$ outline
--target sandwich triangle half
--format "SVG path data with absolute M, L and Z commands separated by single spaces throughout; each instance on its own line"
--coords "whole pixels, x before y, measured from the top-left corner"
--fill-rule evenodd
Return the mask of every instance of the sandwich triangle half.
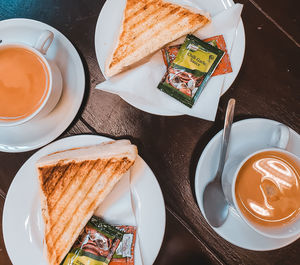
M 165 45 L 185 35 L 195 31 L 207 24 L 210 20 L 208 14 L 200 14 L 190 9 L 161 0 L 127 0 L 123 17 L 123 21 L 116 45 L 109 57 L 106 59 L 105 72 L 106 76 L 110 77 L 126 69 L 130 66 L 138 62 L 145 57 L 153 53 L 161 48 Z
M 36 164 L 40 186 L 42 215 L 44 223 L 44 254 L 50 265 L 59 265 L 62 261 L 70 249 L 80 233 L 93 214 L 98 205 L 102 202 L 122 176 L 133 164 L 137 155 L 137 148 L 126 140 L 120 140 L 107 143 L 61 151 L 42 157 Z

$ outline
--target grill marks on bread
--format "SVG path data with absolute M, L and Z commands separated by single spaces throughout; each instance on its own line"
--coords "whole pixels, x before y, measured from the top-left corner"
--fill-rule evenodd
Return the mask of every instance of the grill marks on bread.
M 114 181 L 114 176 L 119 174 L 123 175 L 127 171 L 130 166 L 130 161 L 125 158 L 122 162 L 114 161 L 109 161 L 105 169 L 102 173 L 104 179 L 103 183 L 99 185 L 91 188 L 84 199 L 84 200 L 88 201 L 92 200 L 90 204 L 81 208 L 81 210 L 84 212 L 80 213 L 74 212 L 74 219 L 81 215 L 88 215 L 88 213 L 95 210 L 99 204 L 98 200 L 91 194 L 95 194 L 95 190 L 99 190 L 98 195 L 107 197 L 108 191 L 103 188 L 108 185 L 112 188 L 115 185 L 116 181 Z M 71 237 L 76 239 L 78 236 L 75 231 L 80 227 L 80 223 L 75 229 L 69 229 L 72 219 L 70 219 L 67 225 L 67 230 L 63 232 L 66 234 L 71 233 L 72 235 Z M 60 249 L 63 248 L 64 242 L 64 238 L 60 242 L 58 245 L 56 240 L 56 242 L 58 249 L 57 256 L 58 254 L 57 261 L 58 261 L 61 254 Z M 91 213 L 88 220 L 92 217 Z
M 58 249 L 62 248 L 65 243 L 64 240 L 57 244 L 57 242 L 63 234 L 70 233 L 75 234 L 76 229 L 72 229 L 70 225 L 73 219 L 82 214 L 78 214 L 78 206 L 86 200 L 93 196 L 88 194 L 94 194 L 98 191 L 98 195 L 101 195 L 104 191 L 105 186 L 117 175 L 121 175 L 125 173 L 129 166 L 130 162 L 127 158 L 123 158 L 121 161 L 113 159 L 107 160 L 103 160 L 99 159 L 94 161 L 85 161 L 78 164 L 73 162 L 66 164 L 58 163 L 60 164 L 47 168 L 39 168 L 41 175 L 45 172 L 51 173 L 50 177 L 43 178 L 44 182 L 43 189 L 48 195 L 47 199 L 51 228 L 49 232 L 44 236 L 48 244 L 51 249 L 55 244 Z M 97 206 L 97 196 L 90 202 L 84 210 L 83 215 L 87 214 L 91 209 L 95 209 Z M 61 253 L 57 252 L 52 254 L 55 255 L 57 260 L 58 260 Z M 65 226 L 60 226 L 61 222 L 67 225 Z M 74 196 L 68 196 L 70 191 Z M 84 173 L 86 177 L 82 177 Z
M 130 15 L 126 14 L 128 9 L 126 9 L 125 13 L 125 17 L 123 27 L 123 31 L 120 37 L 120 43 L 122 43 L 114 53 L 113 58 L 114 58 L 110 66 L 111 67 L 126 57 L 129 52 L 133 49 L 137 49 L 139 46 L 143 46 L 144 35 L 148 34 L 151 29 L 155 29 L 149 37 L 156 37 L 159 33 L 158 31 L 162 25 L 169 21 L 168 30 L 174 24 L 176 19 L 181 19 L 176 14 L 182 7 L 174 7 L 173 5 L 159 1 L 151 1 L 150 5 L 144 5 L 140 10 L 138 6 L 143 3 L 138 3 L 134 6 L 135 5 L 129 5 L 134 9 L 138 9 L 134 14 Z M 142 8 L 145 12 L 140 12 Z M 128 0 L 127 3 L 131 1 L 132 0 Z M 155 26 L 157 29 L 156 31 Z
M 165 2 L 162 0 L 142 0 L 138 1 L 134 0 L 127 0 L 126 9 L 125 7 L 122 29 L 120 33 L 117 46 L 113 52 L 112 57 L 108 60 L 106 68 L 106 74 L 109 76 L 116 74 L 131 64 L 136 62 L 159 49 L 168 43 L 182 36 L 192 32 L 209 22 L 209 19 L 202 15 L 195 13 L 190 10 L 174 4 Z

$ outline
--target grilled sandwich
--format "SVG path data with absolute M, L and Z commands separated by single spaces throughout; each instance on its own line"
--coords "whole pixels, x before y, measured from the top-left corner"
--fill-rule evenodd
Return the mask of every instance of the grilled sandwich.
M 41 158 L 37 163 L 37 167 L 39 179 L 42 211 L 42 215 L 44 222 L 44 253 L 50 265 L 59 265 L 98 206 L 110 192 L 114 186 L 125 172 L 133 165 L 137 155 L 137 148 L 126 140 L 120 140 L 97 145 L 66 150 L 54 153 Z
M 106 76 L 110 77 L 126 69 L 133 64 L 137 63 L 142 59 L 158 50 L 168 43 L 173 41 L 187 34 L 195 31 L 207 24 L 210 20 L 207 15 L 202 15 L 184 7 L 161 0 L 127 0 L 126 6 L 124 11 L 122 27 L 115 47 L 113 51 L 106 61 L 105 70 Z

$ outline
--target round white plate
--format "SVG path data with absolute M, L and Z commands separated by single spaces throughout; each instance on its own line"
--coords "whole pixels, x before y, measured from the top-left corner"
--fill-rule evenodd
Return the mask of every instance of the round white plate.
M 62 139 L 52 143 L 38 151 L 25 162 L 16 175 L 9 189 L 5 202 L 3 213 L 3 235 L 7 251 L 11 260 L 14 265 L 21 265 L 25 263 L 42 265 L 47 264 L 42 253 L 43 248 L 42 243 L 43 239 L 42 220 L 41 214 L 37 173 L 35 167 L 35 162 L 42 156 L 54 152 L 70 148 L 95 144 L 111 140 L 105 137 L 92 135 L 80 135 Z M 138 157 L 131 171 L 132 177 L 135 181 L 133 183 L 133 197 L 135 204 L 137 219 L 139 230 L 139 242 L 142 250 L 144 264 L 152 264 L 158 253 L 163 239 L 165 227 L 165 205 L 160 187 L 152 171 L 142 158 Z
M 95 34 L 95 47 L 98 63 L 104 76 L 104 71 L 105 61 L 111 51 L 111 47 L 116 39 L 122 21 L 123 13 L 126 4 L 126 0 L 107 0 L 102 8 L 98 18 Z M 245 34 L 242 19 L 237 27 L 235 39 L 231 52 L 230 57 L 233 72 L 226 75 L 224 82 L 222 93 L 223 94 L 227 91 L 235 79 L 241 67 L 245 50 Z M 211 16 L 213 16 L 229 8 L 234 4 L 233 0 L 192 0 L 194 1 L 205 10 L 209 12 Z M 137 108 L 146 112 L 159 115 L 170 116 L 182 115 L 170 110 L 166 109 L 162 107 L 158 109 L 146 103 L 142 103 L 135 101 L 133 97 L 122 95 L 122 98 L 127 102 Z M 184 4 L 188 0 L 177 0 L 176 2 Z M 207 86 L 209 86 L 208 82 Z
M 230 163 L 230 161 L 238 159 L 241 161 L 248 155 L 260 149 L 269 147 L 270 137 L 275 128 L 279 123 L 275 121 L 266 119 L 246 119 L 233 124 L 231 132 L 230 141 L 226 163 Z M 246 249 L 262 251 L 277 249 L 287 245 L 295 241 L 300 235 L 289 238 L 279 239 L 270 238 L 263 236 L 252 229 L 247 225 L 233 208 L 230 209 L 228 218 L 221 227 L 217 228 L 212 227 L 219 235 L 231 243 L 238 246 Z M 196 171 L 195 180 L 195 190 L 197 202 L 204 217 L 203 202 L 202 196 L 205 187 L 212 179 L 217 170 L 217 166 L 220 150 L 220 146 L 222 134 L 222 130 L 215 135 L 205 148 L 199 160 Z M 290 137 L 288 145 L 286 149 L 300 157 L 300 136 L 290 128 Z
M 54 33 L 54 40 L 47 53 L 47 59 L 52 60 L 56 63 L 62 73 L 63 83 L 63 88 L 62 95 L 58 103 L 51 113 L 44 117 L 36 117 L 25 123 L 17 126 L 9 127 L 0 127 L 0 151 L 9 152 L 22 152 L 32 150 L 42 146 L 50 142 L 60 135 L 70 124 L 76 115 L 80 107 L 83 98 L 85 86 L 85 78 L 83 66 L 79 55 L 74 47 L 68 39 L 61 33 L 54 28 L 38 21 L 26 19 L 9 19 L 0 21 L 0 37 L 3 45 L 7 42 L 22 42 L 31 45 L 33 45 L 40 34 L 42 30 L 48 29 Z

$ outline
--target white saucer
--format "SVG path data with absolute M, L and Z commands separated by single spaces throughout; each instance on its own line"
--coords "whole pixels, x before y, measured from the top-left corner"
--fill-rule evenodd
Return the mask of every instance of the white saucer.
M 27 19 L 9 19 L 0 21 L 0 37 L 3 45 L 7 42 L 23 42 L 32 46 L 42 30 L 49 29 L 54 33 L 54 40 L 47 53 L 47 58 L 54 61 L 58 66 L 62 74 L 63 82 L 63 89 L 61 98 L 54 110 L 46 116 L 41 118 L 37 117 L 23 124 L 12 127 L 0 127 L 0 151 L 9 152 L 22 152 L 32 150 L 42 146 L 50 142 L 60 135 L 69 125 L 77 114 L 83 98 L 85 86 L 85 79 L 83 66 L 80 58 L 76 50 L 69 40 L 61 33 L 54 28 L 41 22 Z
M 39 196 L 38 191 L 38 180 L 35 165 L 36 161 L 42 156 L 53 152 L 70 148 L 95 144 L 111 140 L 105 137 L 92 135 L 79 135 L 62 139 L 54 142 L 42 148 L 27 160 L 17 173 L 9 189 L 5 202 L 3 213 L 3 235 L 7 251 L 11 260 L 14 265 L 28 264 L 47 265 L 42 252 L 43 230 Z M 160 187 L 152 171 L 142 158 L 138 157 L 131 171 L 131 186 L 137 219 L 139 242 L 144 264 L 153 264 L 162 244 L 165 228 L 165 205 Z M 143 265 L 139 262 L 135 262 L 136 265 Z M 122 224 L 122 219 L 119 223 Z
M 111 50 L 111 45 L 113 44 L 120 27 L 126 2 L 125 0 L 107 0 L 103 6 L 99 15 L 96 27 L 95 36 L 95 47 L 97 60 L 103 75 L 104 75 L 105 61 Z M 224 94 L 229 88 L 235 79 L 240 69 L 244 57 L 245 47 L 245 34 L 242 20 L 241 19 L 236 30 L 235 40 L 232 47 L 230 56 L 233 72 L 225 75 L 223 88 L 221 94 Z M 145 102 L 137 102 L 134 97 L 127 95 L 122 95 L 123 100 L 135 107 L 146 112 L 158 115 L 171 116 L 181 115 L 174 111 L 162 107 L 158 108 L 153 106 Z M 229 8 L 234 4 L 233 0 L 193 0 L 201 7 L 213 16 Z M 177 0 L 175 2 L 183 5 L 189 1 L 183 0 Z M 207 86 L 208 90 L 210 85 L 208 82 Z
M 231 137 L 226 164 L 234 159 L 242 159 L 251 153 L 263 148 L 267 148 L 270 141 L 270 136 L 274 130 L 275 126 L 279 124 L 278 122 L 266 119 L 246 119 L 233 124 L 231 132 Z M 289 238 L 279 239 L 270 238 L 263 236 L 252 229 L 245 223 L 234 209 L 231 207 L 228 218 L 222 226 L 218 228 L 212 227 L 219 235 L 231 243 L 243 248 L 252 250 L 263 251 L 277 249 L 285 246 L 295 241 L 300 235 Z M 195 190 L 197 202 L 204 217 L 203 202 L 202 197 L 204 189 L 208 182 L 211 181 L 217 170 L 217 164 L 219 157 L 222 130 L 216 135 L 214 136 L 205 148 L 199 160 L 196 171 L 195 180 Z M 286 149 L 300 157 L 300 135 L 290 128 L 290 139 Z

